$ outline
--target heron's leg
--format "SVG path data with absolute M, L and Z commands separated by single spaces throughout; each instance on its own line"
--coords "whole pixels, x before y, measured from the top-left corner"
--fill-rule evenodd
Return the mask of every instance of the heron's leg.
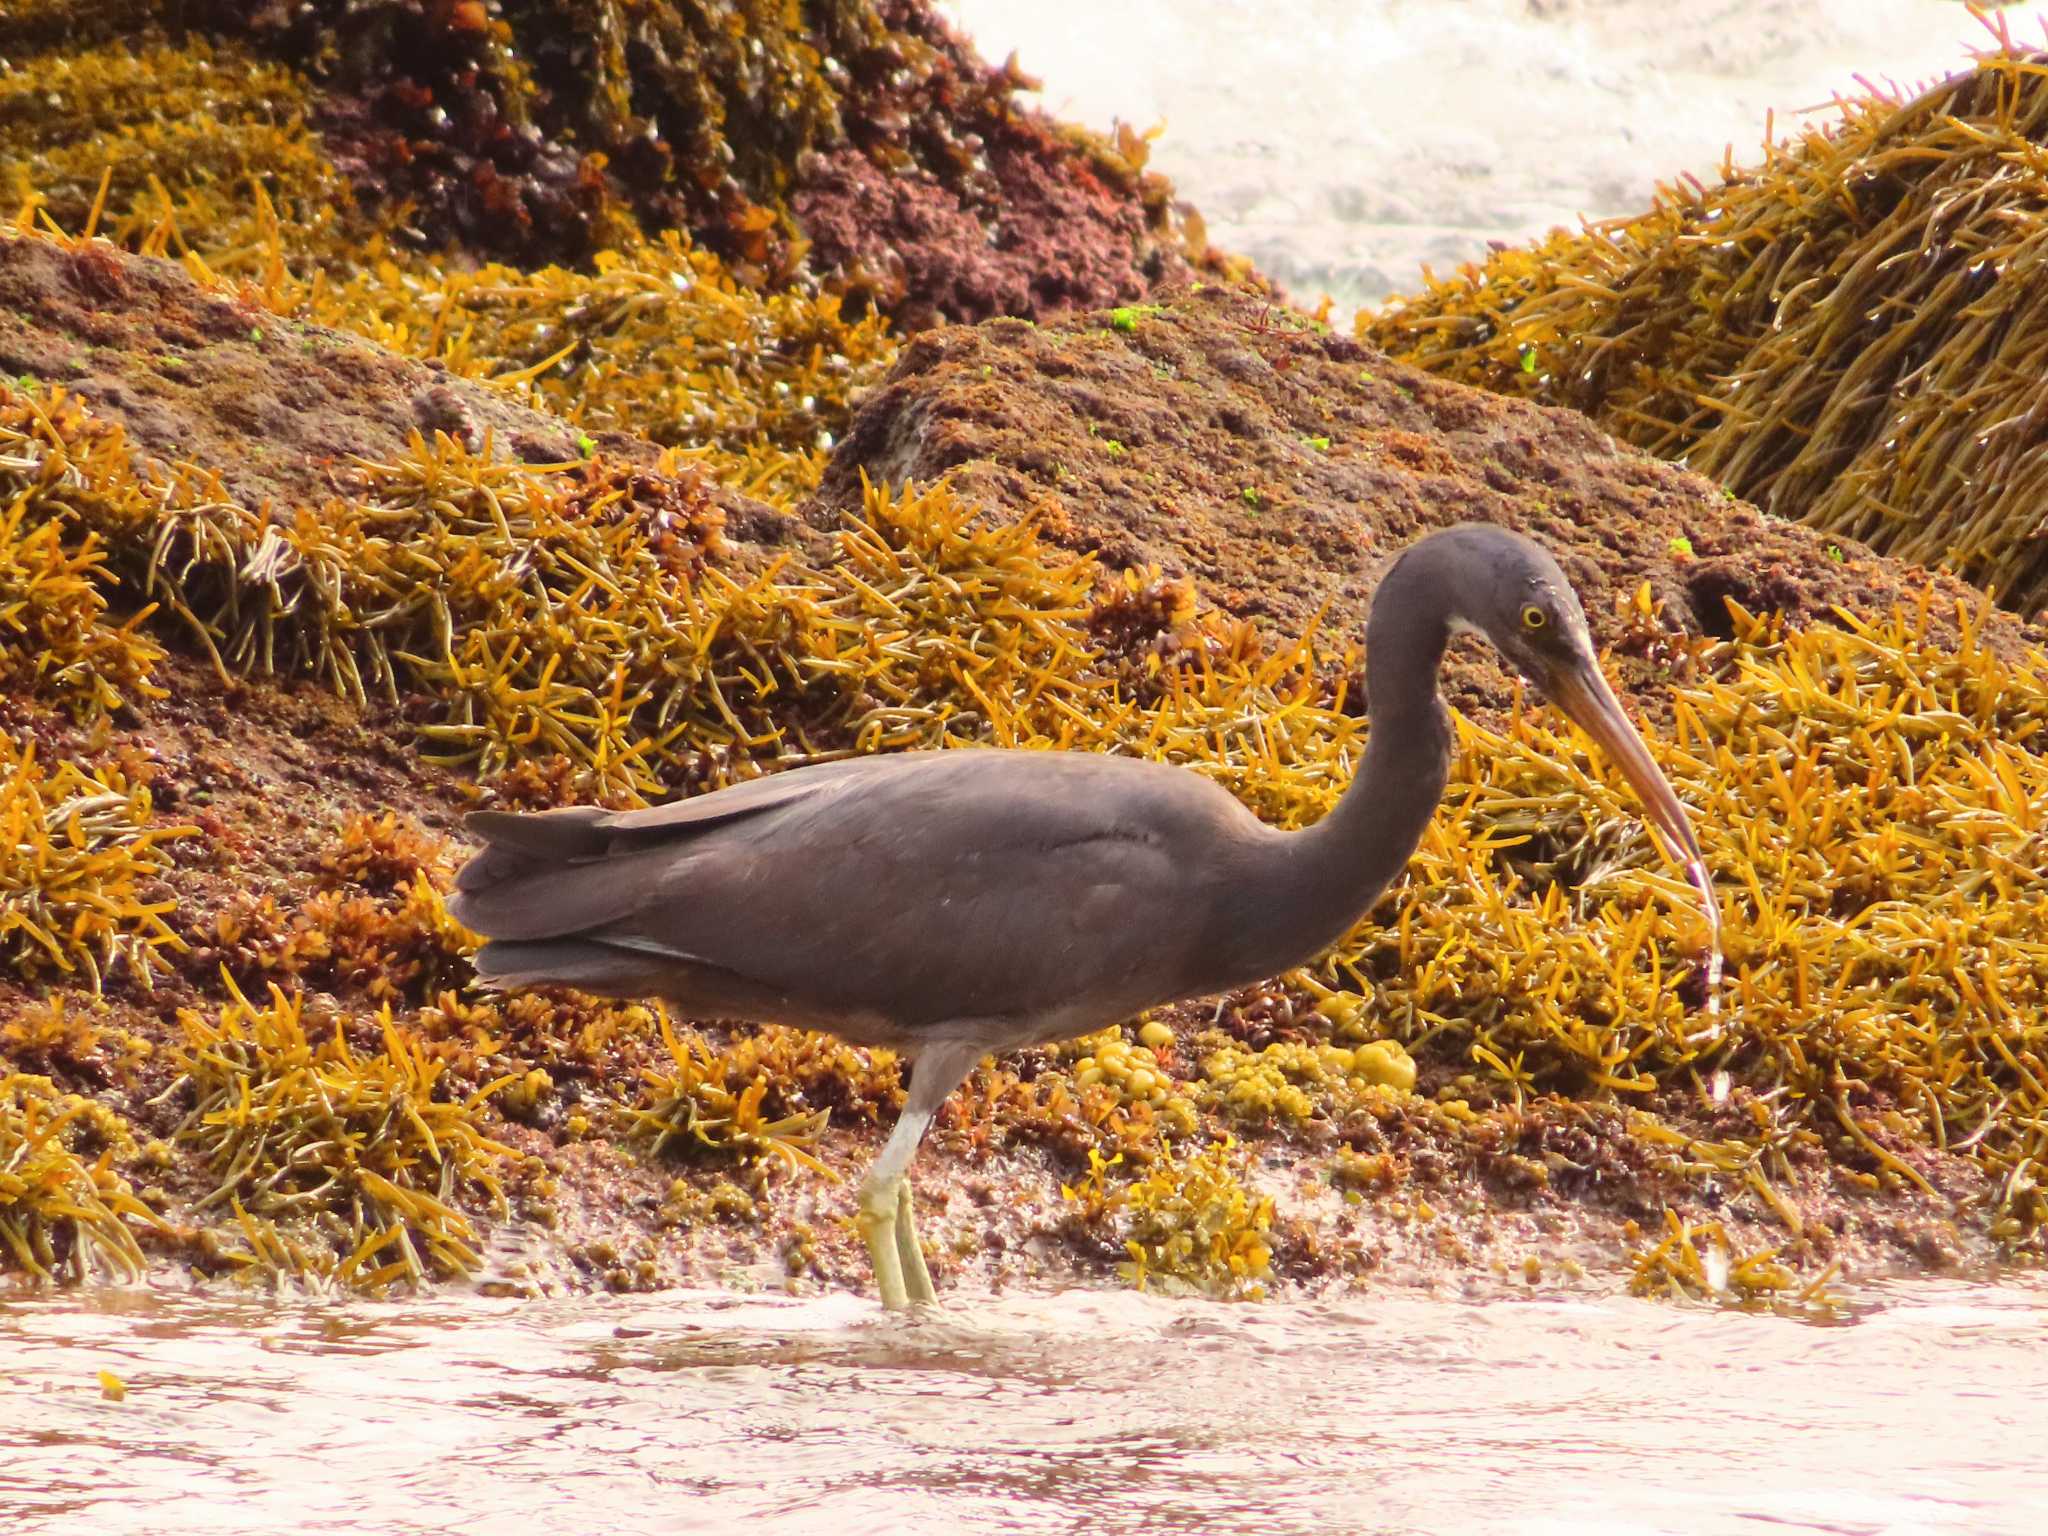
M 907 1102 L 896 1127 L 860 1189 L 858 1223 L 873 1263 L 882 1304 L 889 1309 L 934 1299 L 933 1287 L 915 1235 L 906 1171 L 940 1104 L 962 1083 L 984 1051 L 978 1044 L 957 1040 L 939 1040 L 923 1047 L 918 1053 Z
M 870 1186 L 865 1183 L 860 1193 L 857 1224 L 868 1249 L 875 1275 L 880 1302 L 885 1309 L 895 1310 L 907 1307 L 909 1302 L 901 1270 L 900 1251 L 895 1240 L 896 1206 L 892 1195 L 878 1200 Z
M 906 1292 L 912 1304 L 935 1303 L 936 1295 L 916 1232 L 912 1189 L 907 1176 L 899 1184 L 899 1201 L 895 1233 Z

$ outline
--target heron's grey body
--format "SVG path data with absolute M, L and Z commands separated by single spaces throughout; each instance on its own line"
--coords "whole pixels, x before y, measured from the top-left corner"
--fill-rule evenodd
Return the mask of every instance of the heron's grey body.
M 479 976 L 500 987 L 555 981 L 610 995 L 663 997 L 697 1016 L 783 1022 L 830 1031 L 856 1043 L 904 1048 L 963 1033 L 993 1052 L 1070 1037 L 1161 1003 L 1228 990 L 1298 964 L 1328 945 L 1384 884 L 1383 874 L 1341 855 L 1315 874 L 1303 867 L 1303 838 L 1270 830 L 1224 790 L 1195 773 L 1147 761 L 1093 754 L 960 749 L 898 754 L 800 768 L 699 799 L 641 812 L 572 811 L 541 818 L 473 819 L 492 846 L 461 873 L 454 912 L 492 940 L 479 955 Z M 1289 922 L 1304 883 L 1317 876 L 1353 887 L 1324 924 Z
M 577 808 L 531 815 L 479 812 L 468 823 L 489 845 L 459 875 L 452 913 L 489 940 L 477 957 L 479 977 L 501 988 L 555 982 L 606 995 L 663 997 L 694 1016 L 798 1024 L 918 1054 L 909 1104 L 863 1194 L 863 1218 L 886 1302 L 931 1297 L 912 1231 L 903 1172 L 931 1115 L 983 1054 L 1082 1034 L 1159 1004 L 1229 990 L 1304 963 L 1344 935 L 1406 864 L 1443 792 L 1453 738 L 1435 677 L 1454 624 L 1478 628 L 1533 675 L 1553 665 L 1588 668 L 1607 703 L 1576 601 L 1554 564 L 1533 544 L 1500 530 L 1470 525 L 1412 545 L 1381 584 L 1367 632 L 1372 724 L 1361 768 L 1333 811 L 1314 827 L 1290 834 L 1267 827 L 1220 787 L 1185 767 L 1095 754 L 978 749 L 884 755 L 798 768 L 695 799 L 633 813 Z M 1508 615 L 1542 602 L 1557 634 L 1521 645 Z

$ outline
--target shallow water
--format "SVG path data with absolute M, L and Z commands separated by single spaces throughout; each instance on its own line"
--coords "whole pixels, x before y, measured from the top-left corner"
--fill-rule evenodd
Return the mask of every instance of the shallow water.
M 1890 1289 L 1852 1323 L 1829 1327 L 1629 1301 L 1465 1304 L 1404 1298 L 1233 1307 L 1098 1293 L 957 1303 L 943 1319 L 906 1324 L 849 1295 L 802 1301 L 677 1292 L 657 1297 L 327 1305 L 125 1292 L 0 1302 L 0 1528 L 10 1532 L 592 1532 L 1260 1532 L 2039 1532 L 2048 1516 L 2048 1466 L 2039 1427 L 2048 1391 L 2048 1288 L 1924 1283 Z M 126 1381 L 126 1401 L 102 1399 L 99 1370 Z

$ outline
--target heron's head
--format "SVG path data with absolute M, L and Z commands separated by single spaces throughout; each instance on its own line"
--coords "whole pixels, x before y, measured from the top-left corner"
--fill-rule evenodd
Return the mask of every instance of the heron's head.
M 1468 525 L 1437 534 L 1416 549 L 1430 545 L 1444 583 L 1453 628 L 1480 633 L 1551 702 L 1573 719 L 1627 777 L 1676 860 L 1703 870 L 1699 850 L 1684 809 L 1603 676 L 1581 604 L 1557 562 L 1539 545 L 1520 534 L 1488 525 Z

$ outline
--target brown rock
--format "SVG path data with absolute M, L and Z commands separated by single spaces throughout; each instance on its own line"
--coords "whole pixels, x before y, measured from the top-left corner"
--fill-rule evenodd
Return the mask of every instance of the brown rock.
M 1166 295 L 1163 304 L 1092 313 L 1039 327 L 1017 319 L 929 331 L 908 345 L 890 379 L 858 412 L 807 514 L 824 525 L 858 500 L 860 473 L 882 482 L 948 480 L 1000 516 L 1038 515 L 1059 539 L 1115 568 L 1151 564 L 1191 576 L 1210 603 L 1293 634 L 1322 614 L 1325 632 L 1344 640 L 1360 637 L 1372 590 L 1396 552 L 1426 531 L 1470 519 L 1510 525 L 1545 541 L 1577 585 L 1597 634 L 1615 637 L 1618 612 L 1646 580 L 1668 628 L 1727 635 L 1727 598 L 1804 623 L 1828 621 L 1836 604 L 1864 616 L 1916 605 L 1930 587 L 1938 623 L 1984 598 L 1961 582 L 1765 516 L 1702 477 L 1622 447 L 1582 417 L 1435 379 L 1249 293 L 1210 285 Z M 1498 707 L 1509 684 L 1489 659 L 1453 667 L 1453 689 L 1466 709 Z M 2017 647 L 2025 632 L 2006 615 L 1993 613 L 1983 631 L 1995 646 Z M 1622 679 L 1650 697 L 1669 685 L 1624 657 Z

